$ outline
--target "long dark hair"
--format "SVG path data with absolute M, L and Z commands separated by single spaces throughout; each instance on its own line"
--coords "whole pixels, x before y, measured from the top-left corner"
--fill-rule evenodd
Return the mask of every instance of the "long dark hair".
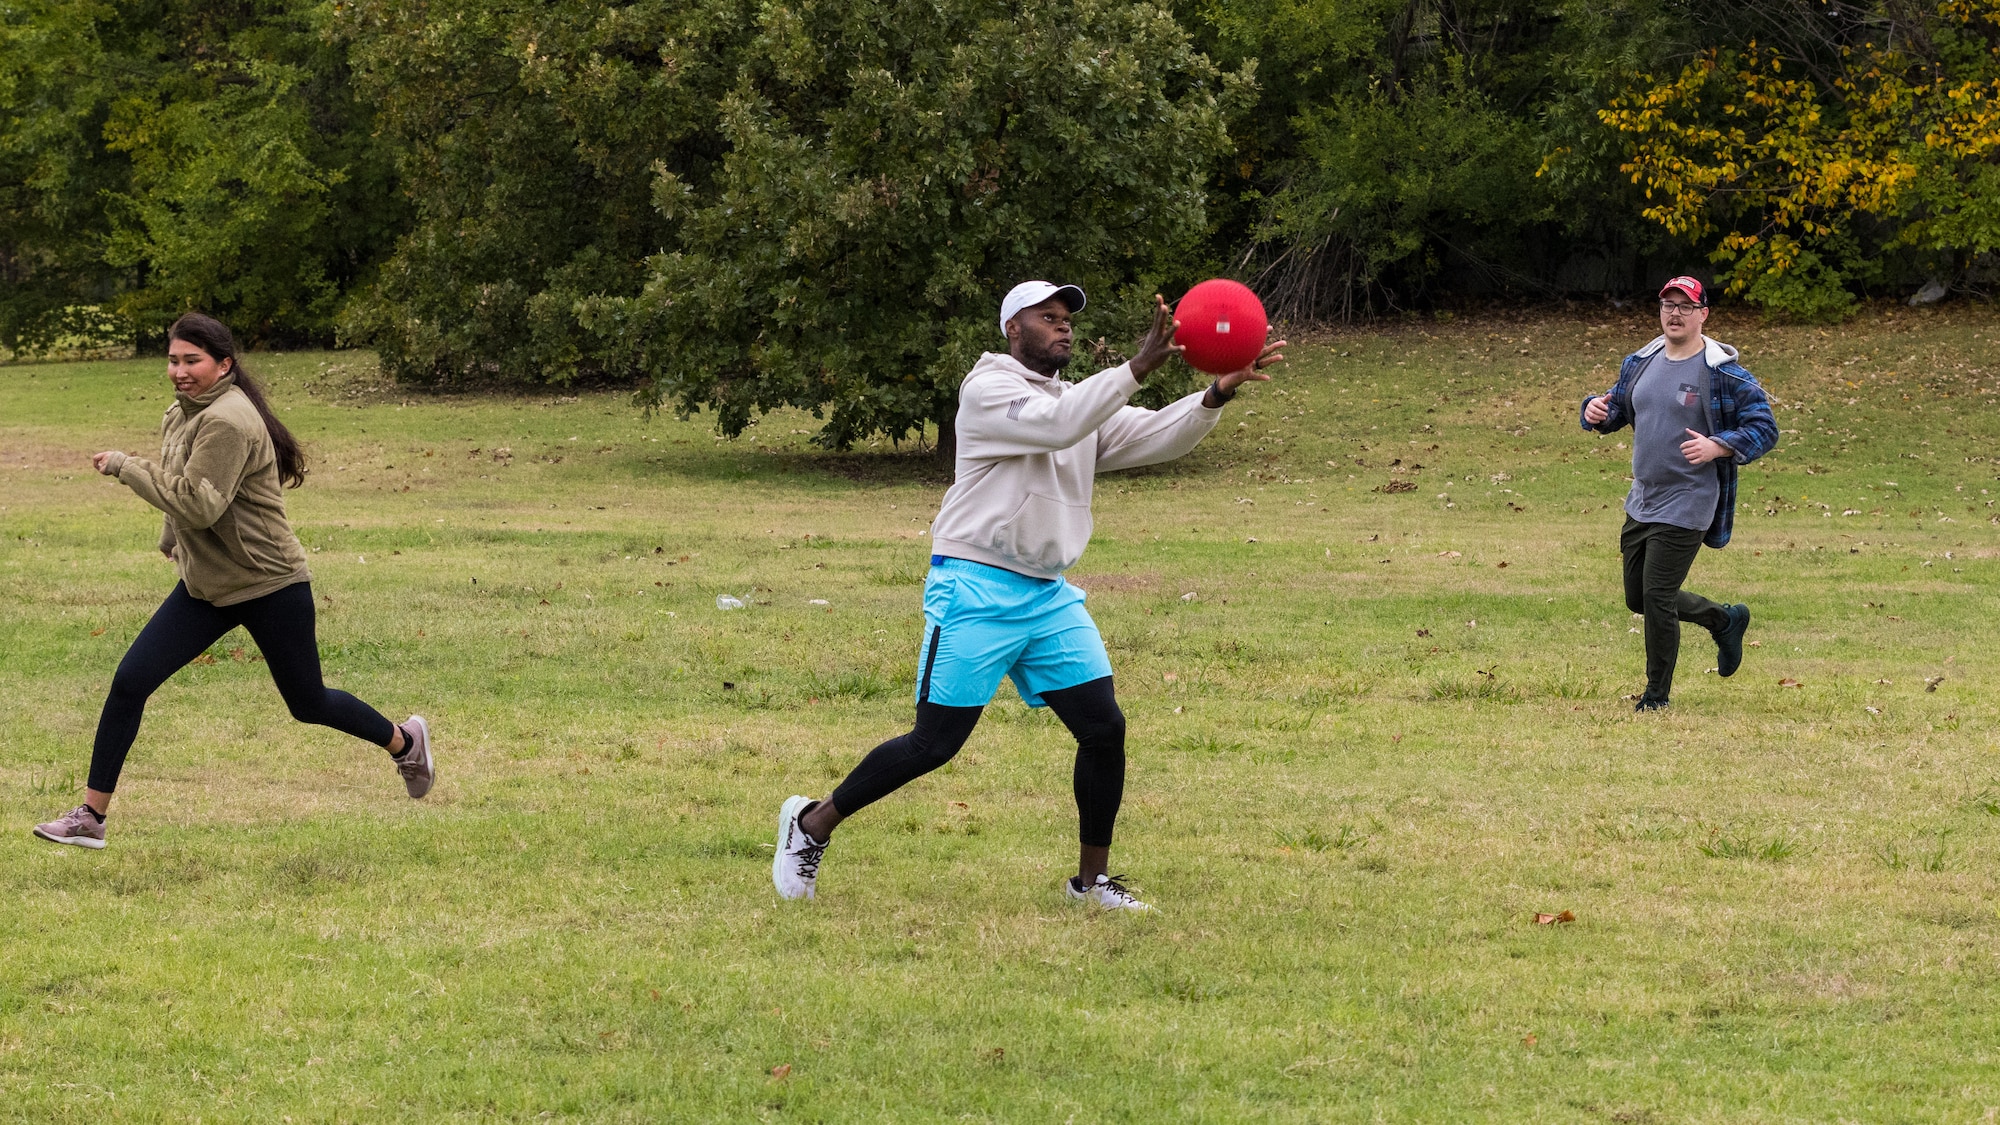
M 303 484 L 307 471 L 306 459 L 297 439 L 272 411 L 260 387 L 245 369 L 235 340 L 229 328 L 214 318 L 198 312 L 188 312 L 175 321 L 168 333 L 169 341 L 179 340 L 197 347 L 217 361 L 231 361 L 230 370 L 236 385 L 253 405 L 265 424 L 271 440 L 281 481 L 285 486 L 296 488 Z

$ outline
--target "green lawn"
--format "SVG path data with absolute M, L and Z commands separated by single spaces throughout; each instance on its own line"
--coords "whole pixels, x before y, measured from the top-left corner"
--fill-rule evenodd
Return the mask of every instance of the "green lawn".
M 862 752 L 908 723 L 929 523 L 946 481 L 920 457 L 811 452 L 811 418 L 775 416 L 729 443 L 698 420 L 644 419 L 620 393 L 434 396 L 380 384 L 365 353 L 254 356 L 317 466 L 290 508 L 311 554 L 328 678 L 391 713 L 433 717 L 442 777 L 429 800 L 409 802 L 380 750 L 291 722 L 240 632 L 154 697 L 100 854 L 39 843 L 27 828 L 75 803 L 102 694 L 120 654 L 172 583 L 149 508 L 87 466 L 97 448 L 151 449 L 168 394 L 160 361 L 0 367 L 0 1119 L 29 1121 L 748 1120 L 1269 1121 L 1992 1121 L 2000 1102 L 2000 790 L 1993 621 L 2000 612 L 2000 349 L 1988 314 L 1895 312 L 1832 330 L 1715 323 L 1774 392 L 1784 443 L 1744 475 L 1735 543 L 1700 558 L 1690 587 L 1756 609 L 1745 669 L 1720 682 L 1705 634 L 1690 630 L 1671 713 L 1634 716 L 1644 658 L 1619 588 L 1616 540 L 1629 451 L 1576 428 L 1576 403 L 1652 332 L 1647 315 L 1415 324 L 1301 345 L 1277 382 L 1244 393 L 1212 440 L 1177 464 L 1100 480 L 1097 539 L 1075 574 L 1110 645 L 1131 727 L 1128 791 L 1114 861 L 1162 909 L 1143 919 L 1076 913 L 1056 887 L 1075 859 L 1068 740 L 1003 690 L 960 758 L 842 828 L 813 903 L 779 903 L 767 875 L 776 806 L 793 791 L 823 795 Z

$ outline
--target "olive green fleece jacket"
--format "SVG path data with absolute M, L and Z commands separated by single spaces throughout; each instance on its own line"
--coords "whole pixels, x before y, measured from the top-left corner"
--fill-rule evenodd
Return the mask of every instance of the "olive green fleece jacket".
M 190 596 L 222 607 L 241 603 L 310 579 L 305 553 L 288 521 L 274 448 L 262 417 L 228 374 L 207 392 L 194 397 L 178 393 L 163 419 L 161 463 L 114 451 L 102 469 L 166 514 L 159 547 L 171 553 Z

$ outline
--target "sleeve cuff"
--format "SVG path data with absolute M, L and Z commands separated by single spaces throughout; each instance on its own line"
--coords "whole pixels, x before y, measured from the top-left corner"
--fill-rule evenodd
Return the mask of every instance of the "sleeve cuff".
M 128 458 L 127 454 L 121 451 L 112 451 L 105 464 L 104 474 L 114 478 L 119 477 Z

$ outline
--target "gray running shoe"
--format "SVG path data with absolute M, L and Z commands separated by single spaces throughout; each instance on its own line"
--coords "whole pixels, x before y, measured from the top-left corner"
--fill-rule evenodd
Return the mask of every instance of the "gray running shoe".
M 86 806 L 80 805 L 57 820 L 36 825 L 33 830 L 34 835 L 55 843 L 73 845 L 93 849 L 103 849 L 106 845 L 105 823 L 97 818 Z
M 391 758 L 405 782 L 408 795 L 414 799 L 421 799 L 431 790 L 435 779 L 435 766 L 430 746 L 430 739 L 426 720 L 418 715 L 413 715 L 402 725 L 406 733 L 414 733 L 414 741 L 401 758 Z

